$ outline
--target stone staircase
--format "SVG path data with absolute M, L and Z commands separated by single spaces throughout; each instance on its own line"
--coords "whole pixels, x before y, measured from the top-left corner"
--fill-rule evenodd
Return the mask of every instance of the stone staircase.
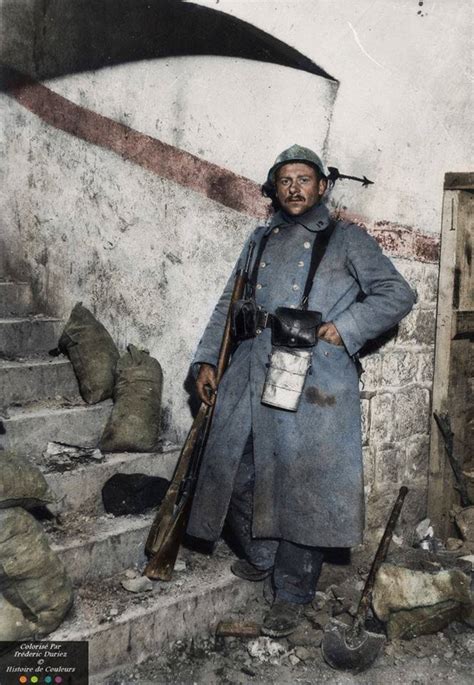
M 0 436 L 0 446 L 27 456 L 38 465 L 61 502 L 60 526 L 52 520 L 43 522 L 52 545 L 64 562 L 75 585 L 75 600 L 73 608 L 60 627 L 48 637 L 55 640 L 85 640 L 89 641 L 90 669 L 94 683 L 101 683 L 103 676 L 126 664 L 136 663 L 170 646 L 174 641 L 208 633 L 223 615 L 233 611 L 258 591 L 252 584 L 240 581 L 229 572 L 230 551 L 220 543 L 212 557 L 185 549 L 180 552 L 181 569 L 170 583 L 155 582 L 150 591 L 133 594 L 122 587 L 121 580 L 134 572 L 139 576 L 144 563 L 144 543 L 153 515 L 114 517 L 104 513 L 101 497 L 102 485 L 115 473 L 143 473 L 171 478 L 179 452 L 176 446 L 165 444 L 160 452 L 147 454 L 109 454 L 94 458 L 79 458 L 72 469 L 44 454 L 49 441 L 85 447 L 96 447 L 112 405 L 110 400 L 91 407 L 82 401 L 70 362 L 64 357 L 50 358 L 48 351 L 56 346 L 63 321 L 35 313 L 31 289 L 27 283 L 12 282 L 0 272 L 0 417 L 5 431 Z

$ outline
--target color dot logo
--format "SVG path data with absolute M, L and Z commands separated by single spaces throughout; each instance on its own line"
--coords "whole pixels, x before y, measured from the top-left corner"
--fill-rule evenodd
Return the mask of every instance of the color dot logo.
M 62 683 L 62 677 L 60 676 L 56 676 L 54 680 L 54 682 L 58 684 Z
M 34 675 L 31 678 L 31 683 L 38 683 L 39 679 L 38 676 Z
M 19 677 L 19 683 L 23 684 L 27 683 L 28 680 L 26 676 L 23 675 Z
M 45 677 L 45 683 L 50 684 L 53 682 L 52 676 L 49 676 L 49 675 Z

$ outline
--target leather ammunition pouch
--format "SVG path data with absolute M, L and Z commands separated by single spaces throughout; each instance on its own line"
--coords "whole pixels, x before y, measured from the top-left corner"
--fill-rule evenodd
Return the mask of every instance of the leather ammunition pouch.
M 233 306 L 231 312 L 231 328 L 232 336 L 236 341 L 240 341 L 255 337 L 257 326 L 257 306 L 254 299 L 242 299 L 236 301 Z
M 322 313 L 313 310 L 300 310 L 287 307 L 278 307 L 271 319 L 272 345 L 280 347 L 297 348 L 304 348 L 313 347 L 317 342 L 317 330 L 322 321 Z

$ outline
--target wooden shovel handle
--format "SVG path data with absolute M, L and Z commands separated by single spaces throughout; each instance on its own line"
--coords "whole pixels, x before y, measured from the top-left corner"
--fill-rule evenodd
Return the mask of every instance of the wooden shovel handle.
M 365 622 L 369 608 L 372 591 L 377 573 L 387 554 L 392 538 L 396 523 L 399 517 L 404 500 L 408 492 L 407 486 L 402 486 L 392 510 L 385 530 L 380 542 L 373 562 L 361 596 L 353 626 L 353 633 L 358 632 L 360 628 Z

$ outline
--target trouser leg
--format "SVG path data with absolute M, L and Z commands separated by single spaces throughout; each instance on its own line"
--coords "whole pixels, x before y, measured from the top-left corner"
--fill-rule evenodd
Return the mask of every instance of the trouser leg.
M 254 489 L 255 475 L 253 457 L 253 440 L 251 432 L 245 446 L 237 473 L 227 516 L 227 522 L 237 542 L 240 546 L 247 560 L 258 569 L 265 570 L 273 566 L 278 544 L 276 540 L 252 538 L 253 491 Z
M 284 540 L 280 540 L 275 560 L 275 566 L 273 576 L 273 580 L 276 598 L 295 603 L 304 604 L 311 602 L 314 596 L 321 570 L 324 556 L 323 552 L 320 548 L 300 545 Z

